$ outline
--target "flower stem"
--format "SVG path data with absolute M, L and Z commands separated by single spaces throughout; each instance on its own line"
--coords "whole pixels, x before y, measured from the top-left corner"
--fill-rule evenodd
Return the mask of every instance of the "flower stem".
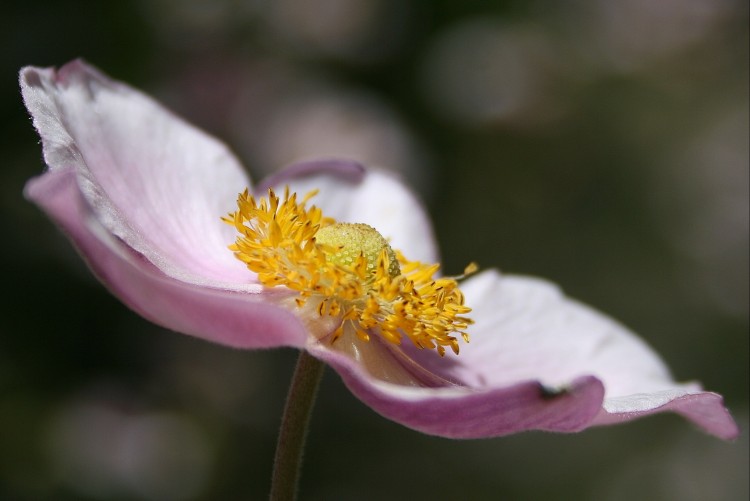
M 270 496 L 270 501 L 291 501 L 296 499 L 303 450 L 306 439 L 310 416 L 324 368 L 324 364 L 304 351 L 300 352 L 290 386 L 280 428 L 275 456 Z

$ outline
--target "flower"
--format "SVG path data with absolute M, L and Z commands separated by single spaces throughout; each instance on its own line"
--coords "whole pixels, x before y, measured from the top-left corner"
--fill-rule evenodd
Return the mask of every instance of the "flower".
M 25 67 L 19 76 L 24 100 L 42 140 L 47 172 L 29 181 L 24 194 L 43 209 L 69 237 L 103 283 L 130 308 L 159 325 L 220 344 L 246 349 L 288 346 L 304 350 L 329 364 L 358 398 L 385 417 L 425 433 L 457 438 L 498 436 L 532 429 L 569 432 L 667 411 L 679 413 L 709 433 L 727 440 L 739 432 L 718 394 L 702 391 L 697 383 L 676 383 L 659 357 L 635 335 L 603 314 L 564 296 L 556 286 L 539 279 L 483 271 L 465 279 L 433 277 L 436 251 L 425 211 L 403 185 L 391 176 L 342 159 L 299 162 L 253 187 L 237 160 L 224 145 L 183 121 L 143 94 L 111 79 L 79 60 L 58 69 Z M 342 258 L 339 250 L 356 240 L 356 252 Z M 333 220 L 351 224 L 334 227 Z

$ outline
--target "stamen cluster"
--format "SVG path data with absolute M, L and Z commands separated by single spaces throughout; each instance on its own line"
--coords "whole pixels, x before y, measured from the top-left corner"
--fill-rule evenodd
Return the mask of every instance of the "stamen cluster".
M 362 340 L 369 340 L 373 332 L 397 346 L 405 335 L 419 348 L 435 349 L 442 357 L 447 346 L 458 355 L 459 349 L 456 333 L 468 343 L 469 337 L 465 331 L 472 321 L 462 315 L 472 311 L 465 303 L 456 278 L 434 276 L 439 268 L 438 264 L 429 265 L 406 259 L 400 252 L 391 250 L 386 241 L 370 226 L 335 222 L 332 218 L 324 217 L 320 209 L 314 206 L 306 209 L 306 202 L 317 193 L 312 191 L 298 203 L 296 193 L 290 194 L 288 187 L 282 200 L 270 189 L 267 197 L 257 200 L 246 190 L 238 196 L 238 210 L 222 220 L 234 226 L 240 234 L 234 244 L 229 247 L 258 277 L 260 283 L 267 287 L 284 286 L 297 292 L 296 304 L 301 308 L 310 302 L 320 316 L 340 317 L 341 323 L 332 336 L 333 343 L 350 327 Z M 357 231 L 373 232 L 384 244 L 373 252 L 370 240 L 366 246 L 369 250 L 345 248 L 348 244 L 316 236 L 321 228 L 326 228 L 326 233 L 351 230 L 355 225 Z M 470 264 L 464 274 L 473 272 L 476 267 Z

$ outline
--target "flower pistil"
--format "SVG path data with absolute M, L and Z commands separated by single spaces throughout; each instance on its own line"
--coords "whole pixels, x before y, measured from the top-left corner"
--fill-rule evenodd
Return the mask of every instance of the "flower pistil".
M 458 286 L 458 280 L 476 271 L 477 266 L 471 263 L 460 277 L 435 277 L 440 265 L 410 261 L 400 252 L 392 249 L 385 238 L 372 227 L 361 223 L 340 223 L 323 215 L 317 206 L 306 207 L 307 202 L 318 192 L 311 192 L 298 202 L 296 193 L 290 194 L 287 186 L 282 200 L 270 189 L 267 198 L 256 199 L 246 190 L 237 197 L 238 210 L 222 219 L 240 232 L 235 243 L 228 248 L 257 275 L 260 283 L 267 287 L 284 286 L 299 293 L 295 300 L 298 308 L 312 302 L 318 315 L 342 318 L 331 338 L 332 344 L 349 328 L 366 342 L 374 332 L 387 342 L 399 345 L 404 335 L 418 348 L 434 349 L 443 357 L 446 347 L 459 354 L 458 334 L 466 343 L 470 340 L 466 330 L 473 320 L 463 315 L 470 311 Z

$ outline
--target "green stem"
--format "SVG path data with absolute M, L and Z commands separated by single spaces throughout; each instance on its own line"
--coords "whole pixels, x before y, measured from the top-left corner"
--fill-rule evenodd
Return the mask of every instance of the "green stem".
M 269 500 L 274 501 L 291 501 L 296 500 L 302 456 L 312 409 L 324 368 L 324 364 L 304 351 L 301 351 L 290 386 L 279 433 L 272 477 L 271 490 Z

